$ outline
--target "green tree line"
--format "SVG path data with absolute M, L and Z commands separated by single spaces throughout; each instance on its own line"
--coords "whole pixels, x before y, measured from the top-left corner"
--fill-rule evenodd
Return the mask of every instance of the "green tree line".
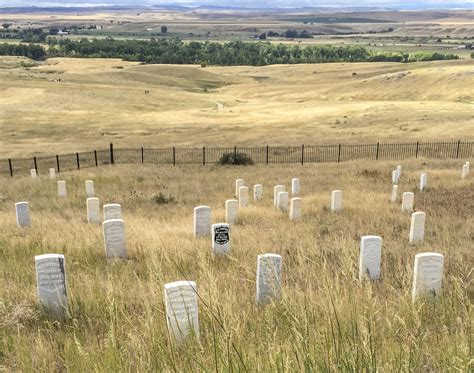
M 13 56 L 22 56 L 27 57 L 34 60 L 40 60 L 44 59 L 47 55 L 45 48 L 39 45 L 31 44 L 9 44 L 5 43 L 0 45 L 0 55 Z
M 229 66 L 234 65 L 245 65 L 260 66 L 274 64 L 316 63 L 333 62 L 407 62 L 452 59 L 459 59 L 457 55 L 426 52 L 410 54 L 405 53 L 371 52 L 362 47 L 354 46 L 338 46 L 322 45 L 306 46 L 275 44 L 264 42 L 250 42 L 234 41 L 226 43 L 208 42 L 195 42 L 185 43 L 178 39 L 124 40 L 104 39 L 85 39 L 77 40 L 49 38 L 48 41 L 49 47 L 47 51 L 42 46 L 28 45 L 0 45 L 0 55 L 19 55 L 37 59 L 56 56 L 73 57 L 85 57 L 118 58 L 129 61 L 160 64 L 192 64 Z

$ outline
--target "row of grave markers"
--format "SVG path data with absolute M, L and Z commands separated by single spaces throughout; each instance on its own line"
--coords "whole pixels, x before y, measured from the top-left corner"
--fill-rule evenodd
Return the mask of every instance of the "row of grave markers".
M 164 297 L 168 330 L 176 342 L 180 343 L 192 336 L 199 338 L 199 327 L 198 296 L 196 282 L 185 280 L 164 284 Z M 35 256 L 35 261 L 38 297 L 41 304 L 45 309 L 61 321 L 68 317 L 68 303 L 65 256 L 61 254 L 45 254 Z M 440 294 L 442 285 L 444 258 L 442 254 L 430 252 L 415 254 L 412 294 L 413 301 L 423 296 L 436 296 Z M 257 260 L 256 293 L 256 300 L 258 304 L 263 305 L 281 300 L 281 281 L 282 259 L 281 255 L 269 253 L 258 255 Z M 363 280 L 367 276 L 374 281 L 379 280 L 380 273 L 382 238 L 377 236 L 362 236 L 360 250 L 359 279 Z
M 176 341 L 181 341 L 192 335 L 199 337 L 197 290 L 195 282 L 186 280 L 166 284 L 164 291 L 168 329 Z M 43 254 L 35 257 L 37 280 L 38 296 L 41 304 L 60 319 L 67 317 L 67 301 L 65 259 L 62 254 Z M 211 209 L 206 206 L 200 206 L 194 209 L 195 236 L 212 234 L 212 250 L 215 255 L 228 255 L 230 248 L 230 225 L 238 220 L 238 208 L 248 206 L 248 189 L 240 178 L 235 182 L 239 200 L 226 200 L 226 223 L 210 224 Z M 444 255 L 430 252 L 415 255 L 412 295 L 414 302 L 419 295 L 427 294 L 438 295 L 441 289 Z M 257 257 L 256 299 L 258 304 L 263 304 L 278 300 L 281 296 L 281 278 L 282 256 L 275 254 L 262 254 Z M 103 206 L 104 212 L 103 232 L 107 259 L 127 259 L 124 228 L 120 204 L 108 204 Z M 382 238 L 378 236 L 363 236 L 360 243 L 359 276 L 360 281 L 366 276 L 375 281 L 380 277 Z M 87 180 L 86 186 L 88 223 L 100 224 L 100 208 L 99 199 L 94 196 L 93 181 Z M 409 241 L 414 242 L 423 240 L 426 215 L 423 211 L 412 213 Z M 27 201 L 16 203 L 17 220 L 18 226 L 31 226 Z M 274 189 L 274 205 L 284 211 L 288 200 L 288 193 L 284 191 L 285 187 L 277 184 Z M 331 211 L 340 211 L 342 207 L 342 191 L 336 190 L 331 193 Z M 402 211 L 413 211 L 414 192 L 404 192 L 402 199 Z M 254 201 L 263 199 L 263 186 L 257 183 L 254 187 Z M 66 196 L 65 181 L 58 181 L 58 196 Z M 292 179 L 292 195 L 299 195 L 299 179 Z M 424 190 L 427 184 L 427 176 L 420 176 L 420 191 Z M 401 177 L 401 165 L 395 169 L 397 185 Z M 469 172 L 469 161 L 463 167 L 463 174 Z M 292 201 L 301 201 L 301 198 L 292 198 Z M 397 193 L 398 186 L 394 184 L 394 189 Z

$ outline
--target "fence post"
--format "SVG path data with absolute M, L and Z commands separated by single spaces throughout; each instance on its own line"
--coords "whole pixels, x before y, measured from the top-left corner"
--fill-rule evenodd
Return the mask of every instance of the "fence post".
M 238 147 L 234 146 L 234 165 L 236 163 L 237 155 L 237 148 Z
M 112 164 L 116 163 L 114 161 L 114 154 L 113 147 L 113 143 L 110 143 L 110 163 Z
M 34 167 L 37 174 L 38 174 L 37 164 L 37 160 L 35 155 L 33 158 L 34 163 Z
M 416 151 L 415 158 L 418 158 L 419 146 L 419 141 L 417 141 L 416 146 Z
M 457 145 L 456 155 L 456 159 L 460 158 L 459 157 L 460 145 L 461 142 L 462 141 L 458 140 Z
M 340 162 L 341 152 L 341 143 L 339 143 L 338 150 L 338 162 L 337 160 L 338 164 Z
M 376 160 L 380 159 L 379 158 L 379 142 L 377 143 L 376 152 Z
M 176 149 L 173 145 L 173 164 L 175 167 L 176 163 Z
M 79 153 L 76 153 L 76 159 L 77 165 L 77 169 L 80 170 L 80 164 Z
M 144 149 L 145 148 L 141 147 L 141 163 L 144 163 Z
M 9 166 L 10 176 L 13 177 L 13 173 L 12 160 L 10 159 L 8 159 Z
M 98 159 L 97 152 L 98 151 L 94 150 L 95 164 L 96 167 L 98 167 Z
M 60 173 L 60 168 L 59 155 L 56 155 L 56 162 L 57 168 L 57 172 Z
M 304 144 L 302 144 L 301 153 L 301 165 L 304 165 Z
M 267 144 L 266 149 L 266 165 L 270 164 L 269 163 L 269 147 Z
M 206 163 L 205 152 L 205 148 L 204 145 L 202 150 L 203 152 L 202 157 L 203 155 L 203 163 L 204 167 Z

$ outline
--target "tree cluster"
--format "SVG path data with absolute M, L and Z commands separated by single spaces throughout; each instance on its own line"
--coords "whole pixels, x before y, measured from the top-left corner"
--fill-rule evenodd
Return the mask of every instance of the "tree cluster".
M 11 45 L 7 44 L 0 46 L 0 55 L 18 55 L 36 59 L 59 56 L 73 57 L 119 58 L 124 60 L 160 64 L 201 64 L 201 66 L 214 65 L 228 66 L 245 65 L 260 66 L 274 64 L 318 63 L 333 62 L 409 62 L 454 59 L 460 58 L 453 54 L 443 54 L 435 52 L 421 52 L 412 54 L 383 52 L 373 53 L 362 47 L 349 46 L 309 45 L 308 46 L 273 44 L 266 42 L 255 43 L 238 41 L 234 41 L 226 43 L 208 42 L 195 42 L 185 43 L 178 39 L 153 39 L 149 41 L 144 40 L 84 39 L 79 40 L 48 38 L 49 47 L 47 51 L 41 46 L 30 44 Z

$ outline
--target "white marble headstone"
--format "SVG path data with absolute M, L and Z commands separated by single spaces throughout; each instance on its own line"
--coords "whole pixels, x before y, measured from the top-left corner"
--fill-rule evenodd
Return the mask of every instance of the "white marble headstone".
M 239 188 L 245 185 L 244 179 L 236 179 L 235 182 L 235 197 L 239 198 L 238 197 L 239 193 Z
M 119 219 L 113 219 L 102 222 L 103 229 L 104 243 L 106 255 L 106 259 L 127 259 L 127 252 L 125 236 L 124 224 L 123 220 Z
M 194 237 L 201 236 L 207 236 L 211 235 L 211 208 L 207 206 L 199 206 L 194 208 Z
M 16 204 L 15 202 L 16 218 L 17 226 L 20 227 L 30 227 L 31 225 L 30 213 L 29 208 L 28 202 L 17 202 Z
M 293 178 L 291 181 L 291 190 L 292 196 L 298 196 L 300 193 L 300 179 L 298 178 Z
M 261 184 L 256 184 L 253 189 L 254 193 L 254 201 L 258 201 L 262 200 L 263 196 L 263 185 Z
M 269 303 L 273 300 L 277 300 L 280 298 L 281 288 L 281 274 L 282 256 L 275 254 L 263 254 L 258 256 L 257 270 L 256 287 L 257 285 L 256 296 L 257 303 L 262 304 Z
M 361 280 L 367 275 L 372 280 L 378 280 L 380 276 L 381 254 L 382 242 L 382 238 L 378 236 L 369 235 L 367 236 L 361 236 L 360 247 L 359 274 L 359 280 Z
M 278 193 L 286 190 L 284 185 L 278 185 L 274 187 L 274 206 L 277 207 L 277 203 Z
M 425 173 L 424 173 L 420 175 L 420 182 L 419 187 L 420 191 L 422 191 L 427 187 L 428 175 Z
M 63 255 L 59 254 L 46 254 L 35 256 L 36 279 L 38 299 L 42 307 L 48 312 L 60 320 L 66 319 L 68 312 L 68 304 L 66 278 L 65 259 Z
M 468 167 L 465 163 L 462 168 L 461 178 L 464 179 L 466 176 L 467 178 L 468 172 Z
M 89 198 L 87 198 L 87 219 L 88 223 L 93 224 L 100 224 L 101 221 L 100 216 L 100 205 L 99 198 L 93 197 Z
M 57 181 L 58 197 L 65 197 L 67 196 L 67 192 L 66 183 L 65 181 Z
M 393 185 L 392 187 L 392 191 L 390 201 L 394 203 L 397 202 L 398 196 L 398 185 Z
M 302 219 L 301 218 L 301 198 L 295 197 L 290 199 L 290 203 L 289 216 L 290 220 L 294 220 L 294 221 Z
M 222 256 L 227 255 L 230 251 L 230 225 L 225 223 L 212 224 L 212 251 L 214 255 L 218 256 Z
M 414 268 L 414 274 L 412 294 L 412 298 L 414 302 L 419 296 L 436 296 L 440 295 L 443 275 L 444 256 L 442 254 L 431 252 L 427 252 L 425 253 L 420 253 L 415 255 Z
M 230 200 L 226 200 L 225 205 L 225 219 L 226 223 L 230 224 L 234 224 L 238 222 L 238 212 L 239 204 L 238 200 L 232 199 Z
M 411 212 L 413 211 L 414 201 L 414 193 L 412 192 L 404 192 L 402 196 L 402 206 L 401 208 L 402 212 Z
M 196 283 L 192 281 L 178 281 L 171 283 L 165 284 L 164 291 L 167 324 L 169 332 L 175 342 L 180 343 L 193 336 L 199 338 L 198 303 L 197 290 Z
M 334 212 L 341 211 L 342 209 L 342 191 L 340 190 L 333 190 L 331 194 L 331 211 Z
M 467 173 L 471 172 L 470 171 L 470 161 L 466 161 L 465 165 L 467 166 Z
M 412 243 L 423 241 L 425 228 L 426 213 L 422 212 L 414 212 L 411 216 L 411 221 L 409 237 L 409 242 Z
M 55 168 L 50 168 L 49 171 L 49 175 L 50 179 L 54 179 L 56 177 L 56 173 Z
M 123 219 L 121 208 L 121 204 L 111 203 L 103 205 L 103 211 L 104 221 L 114 219 Z
M 32 178 L 36 178 L 37 176 L 37 174 L 36 169 L 31 169 L 30 172 L 30 174 Z
M 249 198 L 249 188 L 245 186 L 241 186 L 239 189 L 239 195 L 238 193 L 239 201 L 239 207 L 246 207 L 248 206 Z
M 396 169 L 397 173 L 397 179 L 398 181 L 401 177 L 402 167 L 401 165 L 398 165 Z
M 288 210 L 288 192 L 282 191 L 283 192 L 279 192 L 277 198 L 277 205 L 278 209 L 284 212 L 287 212 Z
M 86 180 L 85 183 L 86 196 L 89 198 L 94 197 L 94 182 L 91 180 Z
M 399 181 L 398 174 L 397 170 L 393 170 L 392 173 L 392 183 L 394 184 L 398 184 Z

